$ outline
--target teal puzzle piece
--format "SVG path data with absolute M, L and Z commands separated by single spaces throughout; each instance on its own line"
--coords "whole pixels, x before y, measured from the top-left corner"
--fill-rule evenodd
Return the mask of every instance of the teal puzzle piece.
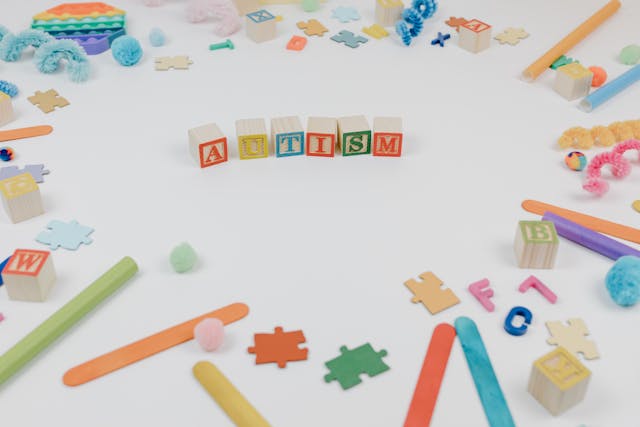
M 87 236 L 95 230 L 92 228 L 81 225 L 75 220 L 68 223 L 55 220 L 49 223 L 47 227 L 50 231 L 41 232 L 36 238 L 38 242 L 49 246 L 51 250 L 55 250 L 60 247 L 70 250 L 77 250 L 81 243 L 88 244 L 92 243 L 92 239 Z

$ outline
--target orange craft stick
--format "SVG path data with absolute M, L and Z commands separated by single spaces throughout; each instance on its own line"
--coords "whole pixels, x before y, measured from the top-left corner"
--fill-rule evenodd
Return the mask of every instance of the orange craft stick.
M 235 303 L 202 315 L 115 350 L 72 368 L 63 375 L 63 382 L 68 386 L 77 386 L 85 383 L 177 345 L 193 339 L 194 327 L 205 318 L 219 318 L 225 325 L 244 318 L 249 312 L 248 305 L 241 303 Z
M 454 327 L 445 323 L 436 326 L 433 333 L 414 392 L 412 400 L 405 420 L 404 427 L 429 427 L 442 381 L 449 358 L 453 342 L 456 336 L 456 331 Z
M 565 54 L 610 17 L 620 8 L 621 4 L 619 0 L 610 0 L 607 4 L 590 17 L 549 50 L 537 60 L 524 70 L 522 74 L 524 79 L 528 81 L 533 81 L 546 70 L 550 67 L 552 63 Z
M 577 212 L 533 200 L 526 200 L 522 202 L 522 207 L 527 211 L 543 216 L 545 212 L 550 212 L 563 217 L 592 230 L 633 242 L 640 243 L 640 230 L 627 226 Z
M 39 126 L 29 127 L 2 131 L 0 131 L 0 142 L 8 141 L 39 136 L 46 135 L 52 132 L 53 129 L 52 126 L 46 125 Z

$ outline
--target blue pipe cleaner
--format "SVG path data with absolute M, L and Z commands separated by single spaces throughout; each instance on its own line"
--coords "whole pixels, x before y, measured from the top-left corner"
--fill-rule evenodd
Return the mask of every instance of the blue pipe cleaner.
M 0 92 L 2 92 L 13 98 L 14 97 L 18 94 L 18 87 L 14 84 L 4 80 L 0 80 Z
M 9 62 L 16 62 L 21 56 L 23 51 L 31 45 L 37 49 L 44 44 L 53 40 L 56 40 L 52 36 L 40 30 L 27 29 L 15 35 L 9 32 L 5 33 L 0 44 L 0 59 Z
M 403 43 L 408 46 L 411 44 L 412 39 L 418 36 L 422 31 L 424 25 L 423 21 L 431 17 L 437 9 L 437 0 L 413 0 L 410 8 L 403 10 L 402 15 L 402 20 L 396 23 L 396 32 L 400 37 Z
M 75 41 L 66 39 L 60 40 L 53 40 L 41 46 L 35 53 L 34 58 L 37 68 L 43 73 L 52 73 L 58 70 L 60 59 L 66 59 L 68 63 L 67 67 L 71 80 L 75 82 L 82 82 L 87 80 L 90 72 L 89 62 L 85 52 Z

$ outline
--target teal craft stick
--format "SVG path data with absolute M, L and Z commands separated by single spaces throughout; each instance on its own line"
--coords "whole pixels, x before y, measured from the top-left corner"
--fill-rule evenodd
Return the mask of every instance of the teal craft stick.
M 71 300 L 0 357 L 0 384 L 2 384 L 82 318 L 86 314 L 92 310 L 102 301 L 112 294 L 133 276 L 139 269 L 133 258 L 125 257 Z
M 640 64 L 638 64 L 621 75 L 587 96 L 579 103 L 579 108 L 586 112 L 590 112 L 631 85 L 640 80 Z
M 515 424 L 500 386 L 483 342 L 476 325 L 470 318 L 464 317 L 460 317 L 455 320 L 454 325 L 474 381 L 490 427 L 515 427 Z

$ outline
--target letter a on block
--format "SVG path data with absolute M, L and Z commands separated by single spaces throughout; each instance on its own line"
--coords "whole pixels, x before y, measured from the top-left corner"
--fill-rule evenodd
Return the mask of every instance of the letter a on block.
M 460 302 L 458 298 L 451 289 L 441 289 L 443 282 L 431 272 L 420 273 L 421 283 L 411 278 L 404 283 L 414 295 L 411 301 L 415 303 L 421 302 L 428 310 L 432 314 L 436 314 Z
M 205 144 L 200 145 L 200 151 L 201 167 L 205 167 L 214 165 L 220 163 L 228 161 L 227 142 L 226 138 L 222 138 Z

